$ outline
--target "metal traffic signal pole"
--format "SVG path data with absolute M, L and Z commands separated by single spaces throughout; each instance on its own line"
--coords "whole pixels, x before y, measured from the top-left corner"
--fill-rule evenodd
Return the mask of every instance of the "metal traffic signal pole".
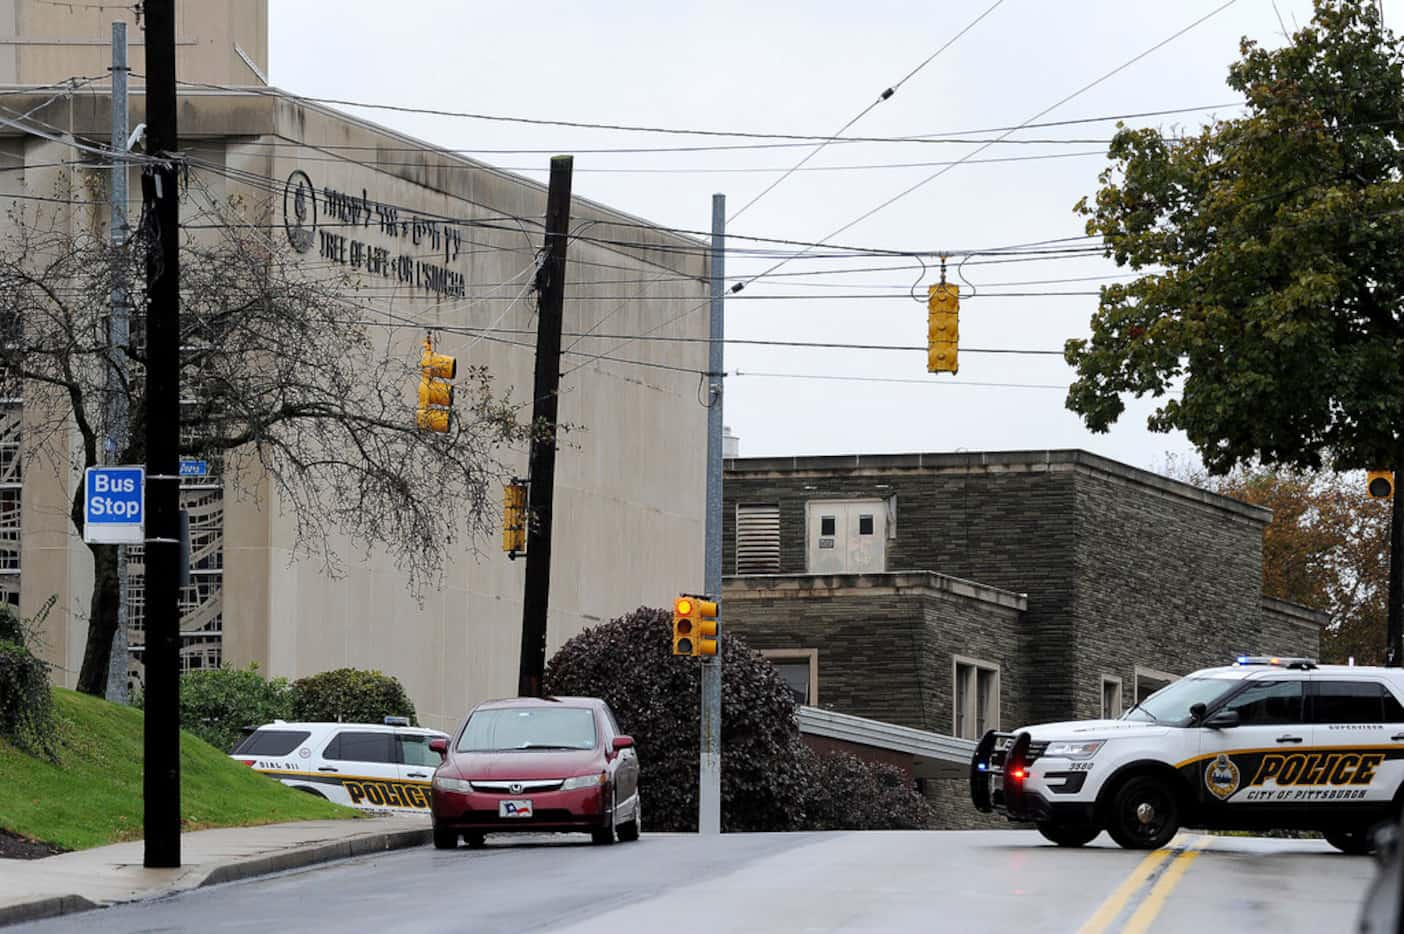
M 147 256 L 146 469 L 145 596 L 146 610 L 144 734 L 144 865 L 151 868 L 180 866 L 180 743 L 178 714 L 180 529 L 178 508 L 179 380 L 179 329 L 178 178 L 174 160 L 178 151 L 174 0 L 145 0 L 148 152 L 165 161 L 147 168 L 142 180 L 143 197 L 156 239 L 147 243 Z
M 552 518 L 563 308 L 573 161 L 573 156 L 556 156 L 551 159 L 546 218 L 546 261 L 538 272 L 539 304 L 533 398 L 532 434 L 529 458 L 528 525 L 518 695 L 540 696 L 544 673 L 550 577 Z
M 710 598 L 718 604 L 718 654 L 701 659 L 701 717 L 699 780 L 699 833 L 720 834 L 721 704 L 721 686 L 723 655 L 721 624 L 724 613 L 722 607 L 722 517 L 724 312 L 725 195 L 714 194 L 712 202 L 712 247 L 710 257 L 710 278 L 711 288 L 708 373 L 709 382 L 706 489 L 705 588 Z

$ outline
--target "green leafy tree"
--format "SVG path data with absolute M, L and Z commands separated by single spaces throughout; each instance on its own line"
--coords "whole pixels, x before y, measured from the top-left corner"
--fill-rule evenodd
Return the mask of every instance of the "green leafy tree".
M 48 665 L 34 655 L 29 646 L 33 627 L 21 620 L 9 606 L 0 604 L 0 738 L 29 753 L 54 758 L 56 748 L 54 707 L 49 681 Z
M 1272 509 L 1273 516 L 1263 538 L 1263 594 L 1325 611 L 1330 618 L 1322 634 L 1321 653 L 1324 661 L 1342 663 L 1353 656 L 1359 664 L 1378 664 L 1383 662 L 1386 632 L 1390 503 L 1362 497 L 1363 477 L 1358 473 L 1304 472 L 1282 467 L 1238 468 L 1218 478 L 1172 461 L 1166 470 L 1170 476 L 1242 501 Z
M 181 677 L 179 686 L 181 726 L 217 748 L 230 751 L 243 736 L 245 727 L 262 725 L 277 719 L 289 719 L 292 714 L 292 690 L 286 678 L 265 679 L 252 663 L 246 670 L 227 667 L 188 672 Z
M 406 716 L 412 724 L 417 724 L 415 707 L 397 678 L 375 671 L 344 668 L 325 672 L 300 679 L 293 683 L 292 717 L 300 721 L 380 723 L 387 716 Z
M 1076 206 L 1115 262 L 1140 274 L 1132 281 L 1103 287 L 1089 340 L 1069 340 L 1065 357 L 1078 371 L 1066 402 L 1093 431 L 1105 431 L 1123 413 L 1126 394 L 1161 400 L 1148 423 L 1155 431 L 1184 430 L 1215 475 L 1249 463 L 1280 464 L 1315 470 L 1328 462 L 1338 469 L 1404 466 L 1404 326 L 1400 305 L 1404 292 L 1404 81 L 1400 43 L 1382 26 L 1375 3 L 1364 0 L 1316 0 L 1313 20 L 1274 51 L 1245 38 L 1227 83 L 1246 98 L 1247 114 L 1174 139 L 1150 129 L 1120 129 L 1111 145 L 1099 192 Z
M 817 754 L 800 740 L 793 697 L 773 665 L 736 635 L 723 638 L 721 821 L 725 831 L 775 831 L 821 829 L 914 829 L 926 825 L 930 808 L 899 770 L 841 754 Z M 587 630 L 566 642 L 547 665 L 543 687 L 549 695 L 601 697 L 611 706 L 623 731 L 635 739 L 641 760 L 640 789 L 647 826 L 662 831 L 695 831 L 697 826 L 700 727 L 698 663 L 672 655 L 671 616 L 666 610 L 645 607 Z

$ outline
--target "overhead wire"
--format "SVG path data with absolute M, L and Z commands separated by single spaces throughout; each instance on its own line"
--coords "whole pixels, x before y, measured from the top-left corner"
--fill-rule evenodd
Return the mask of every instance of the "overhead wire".
M 848 121 L 828 139 L 822 141 L 796 164 L 782 174 L 727 218 L 727 223 L 731 222 L 757 203 L 827 147 L 833 139 L 837 139 L 879 105 L 892 98 L 901 86 L 922 70 L 1002 4 L 1005 0 L 997 0 L 992 4 L 900 80 L 887 88 L 874 100 Z
M 733 377 L 746 377 L 876 383 L 907 384 L 941 387 L 968 387 L 1067 390 L 1069 385 L 1061 384 L 1043 384 L 914 378 L 829 374 L 785 373 L 735 370 L 726 375 Z
M 1238 0 L 1226 0 L 1222 4 L 1154 45 L 1113 69 L 1056 101 L 1016 127 L 1007 131 L 997 139 L 1002 140 L 1027 124 L 1037 120 L 1106 81 L 1172 42 L 1214 16 L 1238 2 Z M 952 169 L 954 165 L 940 169 L 836 229 L 818 242 L 823 244 L 920 189 Z M 741 288 L 784 266 L 790 260 L 783 260 L 747 281 Z M 991 146 L 997 140 L 983 144 L 966 155 L 965 159 L 972 158 Z M 739 291 L 738 286 L 733 286 L 733 291 Z
M 689 128 L 543 119 L 368 102 L 338 98 L 304 95 L 269 87 L 245 87 L 181 80 L 179 85 L 231 93 L 253 94 L 295 101 L 424 115 L 533 125 L 657 134 L 795 141 L 802 147 L 825 141 L 833 144 L 856 143 L 912 143 L 945 142 L 953 135 L 964 135 L 948 131 L 892 137 L 839 137 L 831 135 Z M 1009 131 L 1125 119 L 1209 110 L 1225 106 L 1241 106 L 1241 102 L 1226 104 L 1162 110 L 1040 124 L 1030 120 L 1008 128 L 995 128 L 964 133 Z M 559 153 L 563 148 L 578 153 L 591 151 L 572 147 L 558 147 L 550 150 L 507 150 L 461 149 L 456 152 L 531 153 L 536 154 Z M 631 149 L 627 151 L 660 151 L 652 149 Z M 131 77 L 142 78 L 142 74 L 134 72 Z M 1080 142 L 1105 142 L 1099 139 Z

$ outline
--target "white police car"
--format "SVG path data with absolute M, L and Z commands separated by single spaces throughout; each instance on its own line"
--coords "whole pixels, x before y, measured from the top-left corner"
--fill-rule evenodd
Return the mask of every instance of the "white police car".
M 320 796 L 334 802 L 371 811 L 430 815 L 429 783 L 442 758 L 428 747 L 431 739 L 448 737 L 444 732 L 409 726 L 406 718 L 386 717 L 383 724 L 288 722 L 278 721 L 258 727 L 235 748 L 231 757 L 294 788 Z
M 1404 669 L 1317 665 L 1312 659 L 1240 657 L 1233 666 L 1201 670 L 1174 682 L 1129 709 L 1121 719 L 1041 724 L 1006 733 L 991 731 L 980 740 L 970 768 L 970 795 L 978 810 L 1000 812 L 1015 821 L 1034 821 L 1044 837 L 1062 846 L 1082 846 L 1105 829 L 1123 848 L 1154 849 L 1167 843 L 1181 827 L 1250 830 L 1293 829 L 1321 831 L 1338 850 L 1357 854 L 1371 849 L 1370 830 L 1381 821 L 1397 818 L 1404 798 Z

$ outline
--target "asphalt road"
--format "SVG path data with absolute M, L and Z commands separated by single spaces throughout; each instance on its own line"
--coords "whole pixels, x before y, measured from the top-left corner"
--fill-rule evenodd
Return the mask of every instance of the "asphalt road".
M 985 931 L 1053 932 L 1170 931 L 1209 932 L 1269 930 L 1275 933 L 1351 931 L 1374 868 L 1372 859 L 1340 855 L 1322 842 L 1180 834 L 1169 848 L 1150 854 L 1117 849 L 1104 835 L 1085 849 L 1057 849 L 1030 831 L 724 835 L 719 838 L 646 834 L 638 843 L 595 848 L 584 838 L 494 838 L 486 850 L 439 852 L 428 847 L 357 859 L 14 928 L 18 931 L 148 932 L 183 931 L 469 931 L 479 934 L 538 932 L 878 932 Z

